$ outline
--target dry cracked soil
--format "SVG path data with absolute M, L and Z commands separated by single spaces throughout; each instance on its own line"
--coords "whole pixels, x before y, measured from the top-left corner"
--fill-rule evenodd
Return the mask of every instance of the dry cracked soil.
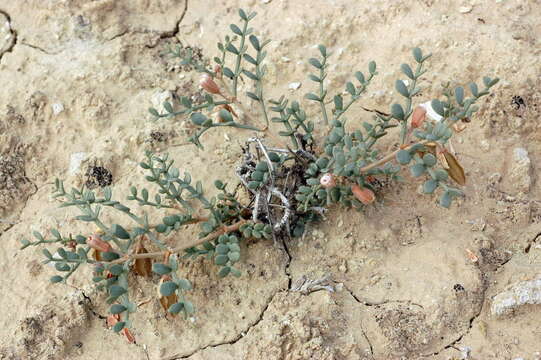
M 0 0 L 0 304 L 0 359 L 163 359 L 525 359 L 541 359 L 541 188 L 539 184 L 541 149 L 541 2 L 537 0 L 391 1 L 373 0 Z M 208 132 L 204 138 L 206 152 L 182 144 L 193 129 L 184 119 L 153 121 L 147 109 L 177 96 L 201 97 L 197 72 L 165 54 L 169 46 L 190 46 L 199 61 L 211 61 L 217 50 L 216 42 L 236 19 L 238 7 L 258 11 L 253 26 L 263 38 L 269 38 L 267 92 L 276 99 L 281 93 L 301 100 L 311 87 L 307 58 L 316 54 L 315 44 L 324 43 L 332 52 L 328 90 L 339 93 L 354 71 L 365 68 L 369 60 L 377 61 L 379 73 L 360 105 L 385 112 L 398 98 L 393 86 L 401 63 L 411 61 L 410 49 L 417 46 L 433 54 L 418 99 L 423 102 L 440 94 L 443 80 L 461 85 L 486 75 L 502 78 L 466 130 L 453 137 L 453 146 L 466 172 L 465 196 L 447 210 L 437 206 L 437 198 L 419 195 L 418 183 L 406 173 L 407 183 L 386 186 L 373 206 L 362 213 L 336 208 L 327 213 L 327 221 L 309 228 L 305 237 L 288 241 L 286 251 L 267 240 L 243 244 L 242 277 L 218 281 L 215 268 L 203 259 L 184 263 L 181 272 L 194 283 L 191 298 L 197 307 L 196 316 L 187 320 L 166 318 L 154 294 L 157 280 L 134 279 L 133 298 L 142 305 L 132 321 L 136 345 L 105 328 L 105 296 L 88 283 L 92 269 L 81 269 L 66 284 L 52 285 L 48 280 L 55 271 L 42 263 L 39 248 L 19 249 L 21 239 L 36 230 L 46 233 L 52 226 L 67 233 L 94 231 L 73 219 L 73 211 L 60 208 L 50 195 L 56 177 L 70 185 L 110 183 L 120 199 L 131 185 L 144 185 L 143 173 L 137 166 L 147 149 L 169 153 L 181 168 L 210 186 L 214 178 L 237 182 L 232 170 L 242 154 L 241 147 L 249 132 L 232 129 Z M 352 127 L 373 115 L 357 105 L 349 113 Z M 321 124 L 315 107 L 303 101 L 309 115 Z M 192 230 L 184 230 L 169 241 L 197 236 Z M 244 92 L 252 86 L 246 81 L 239 85 Z M 106 174 L 91 169 L 106 168 Z M 107 214 L 104 221 L 116 220 Z

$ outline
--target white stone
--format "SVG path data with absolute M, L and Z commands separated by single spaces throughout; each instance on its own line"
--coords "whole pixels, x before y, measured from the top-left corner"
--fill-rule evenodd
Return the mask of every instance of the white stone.
M 153 107 L 161 114 L 168 112 L 164 109 L 163 104 L 165 101 L 169 101 L 173 106 L 174 104 L 173 97 L 173 93 L 172 92 L 167 90 L 165 91 L 161 89 L 157 89 L 154 93 L 151 98 L 151 102 Z M 175 109 L 175 106 L 172 107 Z
M 63 111 L 64 111 L 64 107 L 62 103 L 54 103 L 51 105 L 54 115 L 58 115 L 59 114 Z
M 472 6 L 463 6 L 459 8 L 459 12 L 463 14 L 465 14 L 471 12 L 473 8 Z
M 530 171 L 531 165 L 531 161 L 528 152 L 525 148 L 520 147 L 513 149 L 513 153 L 510 167 L 509 174 L 511 181 L 516 189 L 517 190 L 524 193 L 528 193 L 530 191 L 531 181 Z
M 524 281 L 516 283 L 508 290 L 500 293 L 494 297 L 491 308 L 492 315 L 499 316 L 507 315 L 521 306 L 526 305 L 537 305 L 541 304 L 541 277 L 534 280 Z
M 291 82 L 293 83 L 289 83 L 288 88 L 291 90 L 296 90 L 300 88 L 301 86 L 301 82 Z
M 70 157 L 69 172 L 70 175 L 74 175 L 79 171 L 81 164 L 87 157 L 87 153 L 83 152 L 78 152 L 76 153 L 72 153 Z

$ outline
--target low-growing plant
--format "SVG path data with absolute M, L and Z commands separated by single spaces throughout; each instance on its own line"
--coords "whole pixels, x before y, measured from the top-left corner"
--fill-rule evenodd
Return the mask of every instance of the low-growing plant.
M 303 236 L 308 224 L 321 219 L 328 208 L 334 204 L 361 210 L 376 201 L 378 179 L 384 178 L 388 181 L 402 181 L 403 167 L 408 167 L 412 177 L 423 179 L 422 189 L 425 194 L 439 193 L 439 204 L 446 208 L 463 192 L 457 187 L 465 183 L 464 171 L 449 148 L 449 141 L 455 132 L 462 131 L 478 109 L 477 103 L 499 80 L 484 77 L 482 90 L 474 83 L 469 84 L 470 95 L 461 87 L 444 86 L 442 99 L 435 99 L 420 106 L 415 103 L 421 92 L 419 85 L 430 55 L 413 48 L 413 65 L 401 64 L 401 71 L 407 80 L 396 80 L 395 89 L 404 101 L 391 105 L 389 113 L 373 110 L 372 121 L 363 121 L 360 125 L 348 123 L 346 114 L 367 90 L 377 73 L 376 62 L 369 61 L 366 74 L 358 70 L 345 86 L 345 91 L 330 100 L 326 85 L 331 54 L 323 45 L 318 46 L 319 56 L 308 60 L 314 71 L 308 78 L 316 84 L 316 90 L 305 95 L 305 99 L 318 104 L 320 116 L 309 116 L 299 101 L 282 98 L 266 100 L 264 89 L 266 47 L 269 42 L 259 39 L 248 24 L 256 15 L 239 10 L 241 25 L 230 24 L 232 34 L 217 44 L 221 54 L 213 59 L 217 66 L 211 69 L 192 59 L 189 51 L 171 50 L 171 54 L 202 73 L 201 86 L 207 93 L 203 103 L 193 104 L 188 97 L 180 97 L 181 110 L 175 111 L 172 103 L 164 102 L 165 114 L 151 108 L 150 113 L 157 118 L 189 117 L 195 128 L 188 140 L 203 150 L 202 137 L 205 132 L 216 127 L 231 127 L 259 132 L 268 131 L 271 122 L 281 126 L 276 143 L 268 145 L 257 135 L 248 139 L 235 173 L 242 185 L 234 190 L 220 179 L 214 182 L 217 194 L 209 197 L 200 181 L 193 181 L 189 173 L 181 174 L 167 154 L 159 155 L 148 151 L 140 165 L 147 173 L 145 179 L 158 191 L 153 194 L 146 188 L 131 187 L 127 200 L 137 206 L 130 206 L 113 199 L 111 187 L 95 191 L 83 188 L 66 190 L 62 181 L 56 179 L 54 197 L 61 201 L 61 207 L 74 207 L 80 210 L 77 220 L 94 224 L 99 229 L 92 234 L 66 235 L 53 228 L 46 235 L 34 231 L 35 241 L 22 239 L 22 248 L 45 244 L 58 246 L 53 252 L 44 247 L 45 263 L 52 263 L 59 273 L 51 278 L 52 283 L 64 282 L 83 264 L 93 266 L 93 281 L 107 293 L 107 303 L 111 304 L 108 322 L 116 332 L 121 331 L 132 341 L 130 315 L 136 311 L 136 306 L 130 299 L 130 274 L 140 276 L 159 275 L 159 300 L 170 317 L 180 313 L 189 318 L 196 310 L 186 294 L 192 289 L 191 282 L 179 276 L 177 270 L 187 261 L 203 255 L 216 265 L 218 278 L 242 275 L 237 263 L 242 259 L 242 242 L 248 239 L 272 239 L 283 247 L 287 238 Z M 197 239 L 169 245 L 164 240 L 170 234 L 189 224 L 198 224 L 201 229 Z M 99 216 L 106 210 L 118 211 L 132 221 L 132 225 L 104 224 Z M 394 149 L 386 153 L 376 146 L 380 140 L 390 134 L 398 134 L 398 139 Z M 239 86 L 240 78 L 253 80 L 253 89 L 241 100 Z M 157 222 L 149 219 L 145 206 L 161 210 L 164 214 Z M 243 104 L 250 100 L 259 106 L 257 113 L 247 111 Z M 238 191 L 247 191 L 248 201 L 240 202 Z M 263 118 L 261 124 L 256 124 L 255 118 Z

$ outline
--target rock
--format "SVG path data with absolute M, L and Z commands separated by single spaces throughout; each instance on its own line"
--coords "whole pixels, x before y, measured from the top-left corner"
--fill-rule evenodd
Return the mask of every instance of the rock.
M 509 174 L 514 187 L 518 191 L 524 193 L 528 193 L 530 190 L 531 180 L 530 173 L 531 161 L 528 155 L 528 151 L 524 148 L 520 147 L 513 150 L 513 154 Z
M 300 88 L 301 87 L 301 83 L 299 82 L 291 82 L 293 83 L 289 83 L 288 88 L 291 90 L 296 90 Z
M 15 36 L 11 29 L 10 23 L 8 19 L 4 14 L 0 12 L 0 56 L 7 51 L 11 49 L 15 41 Z
M 54 115 L 58 115 L 59 114 L 63 111 L 64 111 L 64 107 L 62 103 L 55 103 L 51 105 Z
M 175 110 L 175 103 L 177 103 L 173 101 L 173 94 L 172 92 L 167 90 L 165 91 L 161 90 L 163 89 L 159 89 L 154 92 L 154 93 L 151 98 L 151 101 L 152 105 L 160 114 L 167 113 L 167 112 L 163 106 L 164 102 L 168 101 L 169 102 L 173 105 L 173 109 Z
M 534 280 L 524 281 L 516 283 L 508 290 L 500 293 L 494 297 L 491 309 L 491 314 L 498 317 L 510 314 L 521 306 L 526 305 L 537 305 L 541 304 L 541 276 Z
M 88 154 L 84 152 L 78 152 L 76 153 L 72 153 L 70 157 L 69 172 L 70 175 L 75 175 L 80 169 L 81 163 L 87 158 Z
M 470 13 L 472 11 L 473 7 L 471 6 L 463 6 L 459 8 L 459 12 L 463 14 Z

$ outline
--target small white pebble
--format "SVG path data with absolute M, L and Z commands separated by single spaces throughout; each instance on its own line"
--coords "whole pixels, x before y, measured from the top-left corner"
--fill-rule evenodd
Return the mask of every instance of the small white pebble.
M 471 7 L 473 6 L 463 6 L 459 8 L 459 12 L 463 14 L 465 14 L 471 12 L 473 8 Z
M 291 90 L 296 90 L 300 88 L 301 86 L 301 82 L 291 82 L 293 83 L 289 83 L 288 88 Z
M 57 115 L 61 113 L 64 109 L 64 108 L 63 104 L 59 103 L 54 103 L 53 105 L 52 103 L 52 108 L 54 115 Z

